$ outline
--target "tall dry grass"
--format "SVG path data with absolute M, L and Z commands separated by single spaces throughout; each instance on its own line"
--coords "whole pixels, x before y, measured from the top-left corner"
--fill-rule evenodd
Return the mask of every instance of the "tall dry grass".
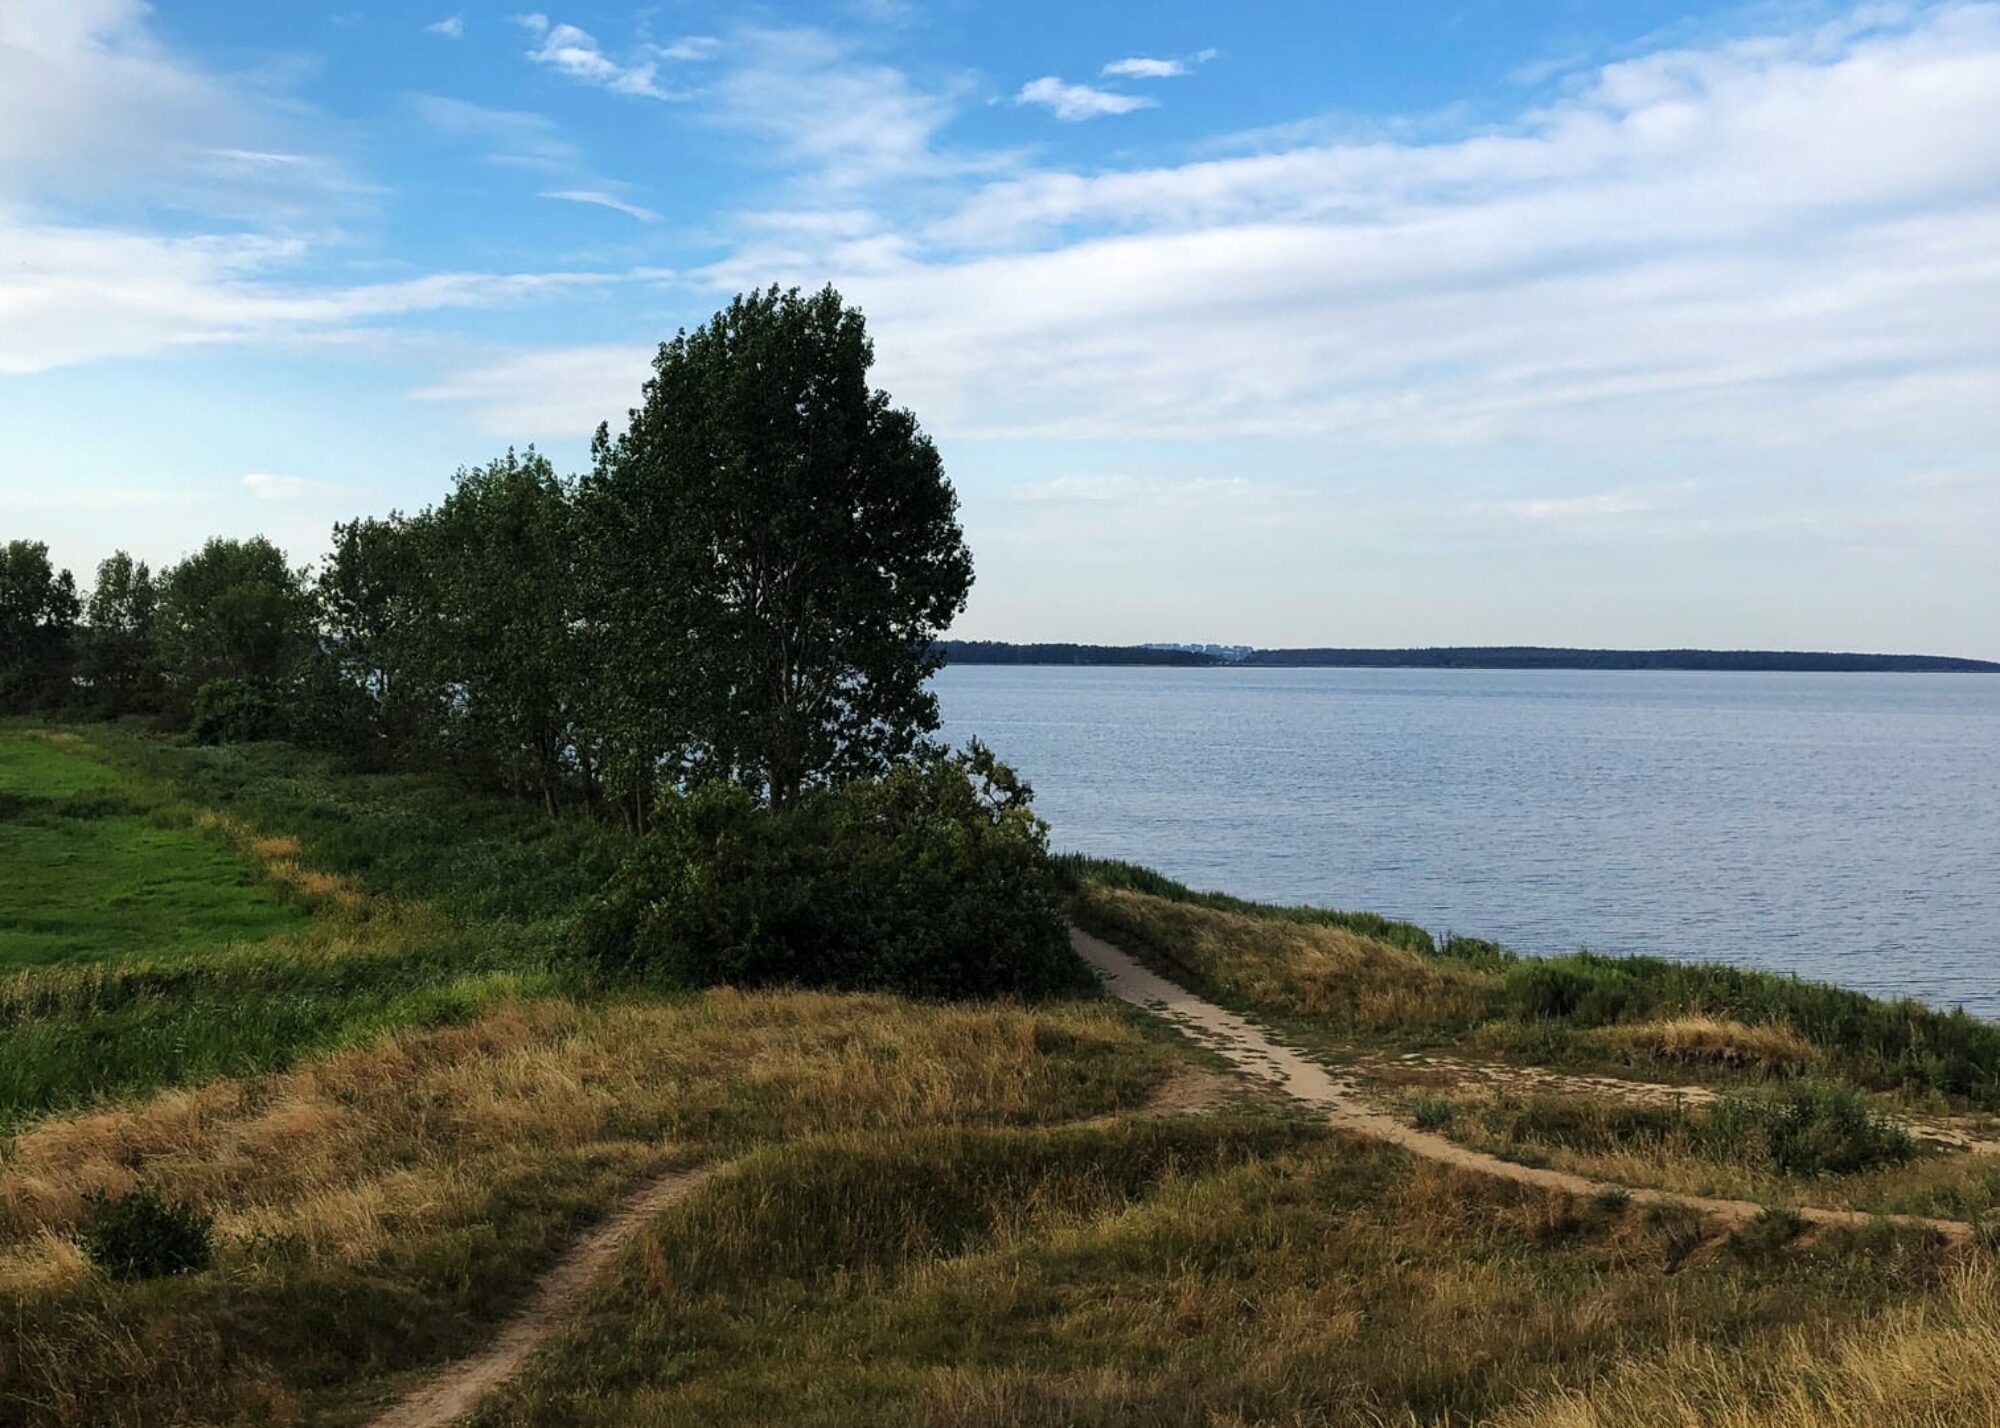
M 1073 916 L 1086 930 L 1135 952 L 1163 959 L 1226 999 L 1284 1013 L 1326 1018 L 1341 1027 L 1364 1031 L 1465 1029 L 1484 1019 L 1501 979 L 1338 927 L 1260 917 L 1161 899 L 1120 888 L 1085 882 L 1074 895 Z
M 1964 1266 L 1939 1293 L 1830 1334 L 1802 1327 L 1755 1347 L 1681 1340 L 1664 1353 L 1620 1364 L 1590 1386 L 1538 1397 L 1499 1418 L 1494 1428 L 1849 1428 L 1973 1428 L 2000 1423 L 2000 1267 L 1987 1258 Z
M 0 1397 L 37 1424 L 260 1423 L 292 1421 L 308 1387 L 322 1394 L 469 1347 L 576 1231 L 648 1173 L 674 1163 L 715 1160 L 801 1136 L 933 1125 L 1042 1125 L 1140 1106 L 1176 1058 L 1110 1004 L 925 1006 L 890 998 L 722 991 L 669 1004 L 503 1003 L 463 1026 L 402 1035 L 286 1073 L 161 1093 L 130 1107 L 44 1121 L 15 1136 L 0 1156 Z M 113 1285 L 87 1269 L 69 1239 L 91 1191 L 121 1192 L 143 1181 L 216 1217 L 216 1269 L 158 1285 Z

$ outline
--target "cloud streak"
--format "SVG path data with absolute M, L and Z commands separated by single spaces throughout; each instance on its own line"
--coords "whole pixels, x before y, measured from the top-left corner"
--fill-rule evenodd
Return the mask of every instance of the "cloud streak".
M 1149 97 L 1117 93 L 1085 85 L 1066 82 L 1054 76 L 1045 76 L 1025 83 L 1015 96 L 1016 105 L 1046 107 L 1060 120 L 1075 122 L 1101 117 L 1121 115 L 1156 106 L 1157 101 Z

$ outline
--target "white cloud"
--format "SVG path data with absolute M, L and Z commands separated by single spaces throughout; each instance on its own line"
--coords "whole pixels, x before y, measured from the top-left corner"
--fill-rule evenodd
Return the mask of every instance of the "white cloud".
M 1492 510 L 1532 522 L 1566 522 L 1599 520 L 1651 513 L 1662 508 L 1658 499 L 1625 492 L 1608 492 L 1581 496 L 1530 498 L 1474 506 L 1475 513 Z
M 482 429 L 502 437 L 581 435 L 593 431 L 599 422 L 610 421 L 614 429 L 623 425 L 624 413 L 639 401 L 655 350 L 644 346 L 605 345 L 500 356 L 469 368 L 439 383 L 411 392 L 416 400 L 464 405 Z
M 408 315 L 527 301 L 613 281 L 612 275 L 570 272 L 514 274 L 438 273 L 401 281 L 341 286 L 312 285 L 283 279 L 311 251 L 304 241 L 250 236 L 177 239 L 76 226 L 18 226 L 0 233 L 9 257 L 0 271 L 0 374 L 21 374 L 110 357 L 142 356 L 187 346 L 289 339 L 335 333 Z
M 591 34 L 571 24 L 552 23 L 546 15 L 535 13 L 516 16 L 516 21 L 539 41 L 526 57 L 579 82 L 618 93 L 664 100 L 683 96 L 665 89 L 657 82 L 658 58 L 668 51 L 647 51 L 651 57 L 622 61 L 610 57 Z
M 458 13 L 425 26 L 425 32 L 454 40 L 462 38 L 465 33 L 465 21 L 462 13 Z
M 1050 75 L 1025 83 L 1014 99 L 1017 105 L 1038 105 L 1050 109 L 1058 119 L 1074 122 L 1102 116 L 1120 115 L 1155 106 L 1157 102 L 1149 97 L 1121 94 L 1063 81 Z
M 241 485 L 256 499 L 267 501 L 294 501 L 339 490 L 338 485 L 313 480 L 295 475 L 264 473 L 252 473 L 242 476 Z
M 952 95 L 921 90 L 899 70 L 860 58 L 853 46 L 817 29 L 751 29 L 732 38 L 736 61 L 706 87 L 703 120 L 756 140 L 755 160 L 793 169 L 801 182 L 822 194 L 890 183 L 953 177 L 992 166 L 991 160 L 954 157 L 940 152 L 935 141 L 956 110 Z
M 643 222 L 656 222 L 660 216 L 657 212 L 622 199 L 610 193 L 590 190 L 561 190 L 542 192 L 539 197 L 601 207 L 615 211 Z
M 1105 65 L 1100 72 L 1102 76 L 1133 79 L 1159 79 L 1187 76 L 1196 67 L 1216 57 L 1219 52 L 1213 49 L 1205 49 L 1185 58 L 1167 58 L 1136 56 L 1113 61 Z

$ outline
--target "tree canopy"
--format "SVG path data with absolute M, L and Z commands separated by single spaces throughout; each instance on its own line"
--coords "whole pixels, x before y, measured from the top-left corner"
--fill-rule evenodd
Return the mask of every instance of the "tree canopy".
M 605 576 L 607 654 L 633 677 L 623 696 L 667 721 L 683 720 L 690 755 L 703 771 L 731 778 L 787 807 L 808 784 L 877 773 L 913 751 L 939 720 L 926 678 L 938 665 L 932 642 L 963 608 L 973 572 L 940 456 L 915 419 L 867 381 L 874 354 L 862 316 L 829 287 L 811 296 L 775 288 L 739 297 L 709 322 L 661 346 L 641 406 L 616 440 L 601 427 L 583 491 L 594 550 Z

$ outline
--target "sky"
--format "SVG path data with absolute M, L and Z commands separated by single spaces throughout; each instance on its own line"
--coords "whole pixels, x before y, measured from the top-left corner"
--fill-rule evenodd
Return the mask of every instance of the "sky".
M 579 472 L 598 423 L 622 424 L 658 344 L 752 286 L 834 284 L 868 315 L 880 383 L 934 435 L 956 487 L 979 578 L 954 635 L 991 639 L 1371 645 L 1510 643 L 1868 649 L 2000 657 L 2000 3 L 1830 5 L 1478 0 L 1463 3 L 879 0 L 819 4 L 563 3 L 543 13 L 487 3 L 0 0 L 0 539 L 41 538 L 82 580 L 114 546 L 163 564 L 216 535 L 270 534 L 302 565 L 323 553 L 333 521 L 436 502 L 457 469 L 531 442 Z

